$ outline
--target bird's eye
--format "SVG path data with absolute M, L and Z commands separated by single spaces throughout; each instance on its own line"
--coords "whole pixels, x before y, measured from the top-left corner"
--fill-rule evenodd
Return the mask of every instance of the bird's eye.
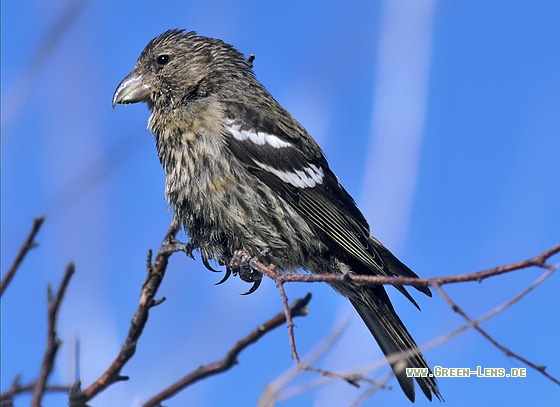
M 165 65 L 169 62 L 170 58 L 169 55 L 164 54 L 157 56 L 156 60 L 159 65 Z

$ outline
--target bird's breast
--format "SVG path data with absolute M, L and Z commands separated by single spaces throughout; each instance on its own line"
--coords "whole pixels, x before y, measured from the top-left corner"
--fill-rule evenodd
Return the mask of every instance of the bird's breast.
M 200 248 L 205 257 L 218 259 L 222 256 L 230 256 L 235 250 L 244 250 L 254 257 L 266 252 L 268 260 L 285 269 L 294 270 L 304 265 L 306 255 L 317 242 L 312 242 L 313 233 L 306 221 L 300 218 L 293 208 L 268 186 L 256 177 L 238 160 L 231 153 L 219 132 L 208 131 L 194 132 L 195 126 L 184 126 L 180 128 L 169 127 L 156 134 L 156 142 L 160 159 L 166 173 L 165 194 L 177 220 L 181 222 L 195 245 Z

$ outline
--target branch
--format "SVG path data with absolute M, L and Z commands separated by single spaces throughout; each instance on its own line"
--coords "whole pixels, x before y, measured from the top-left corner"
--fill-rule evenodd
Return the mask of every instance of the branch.
M 293 397 L 310 389 L 313 384 L 305 383 L 301 384 L 286 390 L 287 385 L 298 377 L 302 371 L 314 371 L 321 374 L 323 377 L 333 377 L 331 371 L 324 375 L 322 373 L 327 371 L 318 371 L 310 366 L 330 350 L 331 350 L 335 343 L 346 329 L 350 319 L 346 317 L 335 326 L 326 338 L 322 339 L 312 350 L 303 357 L 303 362 L 290 368 L 275 379 L 271 383 L 267 384 L 258 402 L 258 407 L 265 407 L 274 406 L 276 402 Z M 346 380 L 351 377 L 352 381 L 356 383 L 360 380 L 354 375 L 337 375 L 336 378 L 342 378 Z
M 228 370 L 234 365 L 238 363 L 237 357 L 245 348 L 254 343 L 264 335 L 287 321 L 286 314 L 283 310 L 275 316 L 256 328 L 248 335 L 237 342 L 227 353 L 223 359 L 200 367 L 185 376 L 143 404 L 143 407 L 153 407 L 160 406 L 161 402 L 171 397 L 190 385 L 209 376 L 217 374 Z M 311 299 L 311 295 L 309 292 L 303 299 L 299 298 L 294 301 L 289 308 L 291 317 L 303 316 L 307 315 L 308 311 L 307 305 Z
M 552 275 L 555 270 L 548 270 L 537 278 L 533 283 L 511 299 L 500 305 L 474 321 L 466 324 L 450 332 L 428 342 L 418 348 L 422 351 L 429 349 L 434 348 L 446 342 L 465 331 L 492 318 L 519 301 Z M 324 385 L 327 381 L 323 378 L 313 382 L 307 383 L 279 392 L 276 397 L 278 401 L 293 397 L 305 391 Z M 356 376 L 365 374 L 366 372 L 375 370 L 387 364 L 387 360 L 384 356 L 383 358 L 365 365 L 354 368 L 348 371 L 347 375 L 353 374 Z M 377 382 L 378 387 L 385 384 L 387 380 L 381 380 Z M 263 404 L 262 407 L 267 406 L 273 404 Z M 391 371 L 389 378 L 393 375 Z
M 506 355 L 506 356 L 515 358 L 524 364 L 543 374 L 546 377 L 560 386 L 560 381 L 546 372 L 546 366 L 542 365 L 537 365 L 524 358 L 502 345 L 484 330 L 479 326 L 477 322 L 472 320 L 456 303 L 454 303 L 441 287 L 436 285 L 434 287 L 446 301 L 454 311 L 460 314 L 470 325 L 487 339 L 491 343 Z
M 279 290 L 282 299 L 287 326 L 288 331 L 289 335 L 290 346 L 292 357 L 296 362 L 300 366 L 300 361 L 296 346 L 294 332 L 293 328 L 296 326 L 293 322 L 291 308 L 288 304 L 288 298 L 285 291 L 283 286 L 283 282 L 277 281 L 277 287 Z
M 547 279 L 556 270 L 548 270 L 540 276 L 528 287 L 508 301 L 498 306 L 481 317 L 474 321 L 468 323 L 446 334 L 434 339 L 419 348 L 423 351 L 438 346 L 443 343 L 444 343 L 463 332 L 492 318 L 519 301 Z
M 397 285 L 426 285 L 435 287 L 453 283 L 459 283 L 473 281 L 480 282 L 487 278 L 534 266 L 550 270 L 554 268 L 546 263 L 549 258 L 556 254 L 560 253 L 560 243 L 550 249 L 530 259 L 478 272 L 456 276 L 425 278 L 395 277 L 387 276 L 365 275 L 358 275 L 350 273 L 344 274 L 286 274 L 275 271 L 273 265 L 267 266 L 262 263 L 256 258 L 250 259 L 250 267 L 269 277 L 277 282 L 325 282 L 329 283 L 350 281 L 367 283 Z
M 3 102 L 2 117 L 2 133 L 9 129 L 10 125 L 17 119 L 20 111 L 33 88 L 34 83 L 58 45 L 64 38 L 72 24 L 78 19 L 88 0 L 69 0 L 66 4 L 56 18 L 50 25 L 47 32 L 39 38 L 40 43 L 26 67 L 18 75 L 9 89 Z
M 34 382 L 23 385 L 20 382 L 21 376 L 17 375 L 13 381 L 11 387 L 5 392 L 0 395 L 0 406 L 4 406 L 4 402 L 7 406 L 12 404 L 7 404 L 16 396 L 24 393 L 33 392 L 36 386 L 36 382 Z M 46 385 L 44 391 L 45 393 L 54 392 L 66 393 L 67 394 L 70 389 L 70 386 L 54 385 Z
M 288 304 L 288 298 L 283 285 L 285 283 L 277 280 L 276 284 L 283 302 L 284 308 L 284 312 L 286 317 L 288 333 L 292 357 L 295 361 L 298 370 L 304 370 L 318 373 L 325 377 L 336 378 L 340 378 L 357 387 L 359 387 L 359 381 L 368 379 L 363 377 L 358 377 L 355 375 L 342 375 L 326 370 L 313 367 L 306 363 L 301 363 L 297 350 L 294 332 L 295 325 L 292 319 L 291 310 Z
M 18 253 L 12 265 L 8 270 L 0 283 L 0 296 L 2 296 L 7 287 L 10 283 L 16 272 L 26 256 L 29 250 L 38 246 L 38 245 L 34 240 L 46 217 L 42 216 L 34 219 L 32 228 L 24 242 L 20 248 Z
M 539 366 L 519 356 L 497 342 L 478 326 L 479 321 L 473 321 L 457 306 L 447 297 L 440 286 L 446 284 L 471 281 L 481 281 L 490 277 L 535 266 L 543 268 L 548 271 L 519 295 L 487 316 L 484 320 L 500 312 L 519 300 L 542 282 L 558 268 L 547 264 L 547 259 L 560 252 L 560 244 L 530 259 L 474 273 L 455 276 L 436 278 L 411 278 L 380 276 L 366 276 L 350 274 L 311 274 L 307 275 L 295 274 L 284 274 L 275 271 L 274 265 L 266 266 L 254 258 L 249 261 L 250 267 L 273 279 L 280 291 L 283 301 L 286 301 L 283 283 L 295 281 L 302 282 L 336 282 L 351 281 L 382 284 L 401 285 L 413 285 L 424 284 L 434 286 L 442 295 L 455 311 L 459 312 L 470 323 L 464 327 L 449 335 L 447 339 L 470 327 L 474 327 L 492 343 L 508 356 L 512 356 L 534 369 L 540 372 L 555 383 L 560 384 L 558 380 L 547 373 L 544 366 Z M 300 363 L 296 356 L 297 371 L 302 370 L 316 371 L 326 377 L 339 377 L 356 386 L 363 377 L 359 375 L 349 376 L 356 379 L 351 381 L 344 375 L 324 371 Z M 293 355 L 298 355 L 295 351 L 295 341 L 293 337 L 293 330 L 289 330 L 290 340 Z M 374 385 L 372 389 L 364 394 L 365 399 L 380 385 Z M 404 354 L 392 355 L 398 360 L 402 358 Z M 360 403 L 363 399 L 361 398 L 355 402 Z M 382 387 L 386 382 L 381 382 Z
M 122 369 L 135 353 L 137 344 L 148 319 L 150 309 L 164 301 L 165 297 L 156 301 L 155 297 L 165 274 L 169 257 L 174 253 L 184 249 L 183 245 L 179 244 L 175 241 L 175 237 L 179 229 L 179 225 L 174 222 L 172 222 L 156 256 L 155 260 L 152 265 L 152 252 L 149 250 L 147 266 L 147 277 L 142 287 L 139 304 L 135 313 L 132 319 L 128 333 L 124 343 L 115 359 L 105 372 L 94 382 L 81 393 L 71 397 L 71 404 L 78 406 L 85 406 L 87 401 L 91 399 L 111 385 L 119 381 L 128 380 L 128 377 L 119 375 Z
M 349 406 L 351 407 L 356 407 L 373 395 L 378 389 L 392 389 L 387 383 L 394 377 L 394 373 L 395 372 L 391 371 L 387 373 L 382 379 L 378 381 L 371 381 L 372 385 L 367 389 Z
M 74 263 L 70 262 L 67 267 L 65 273 L 58 289 L 54 297 L 53 297 L 51 285 L 48 286 L 48 327 L 47 346 L 44 355 L 39 376 L 35 384 L 31 406 L 36 407 L 40 407 L 42 398 L 45 391 L 47 382 L 54 366 L 55 357 L 61 342 L 56 333 L 56 325 L 59 309 L 71 278 L 75 271 Z

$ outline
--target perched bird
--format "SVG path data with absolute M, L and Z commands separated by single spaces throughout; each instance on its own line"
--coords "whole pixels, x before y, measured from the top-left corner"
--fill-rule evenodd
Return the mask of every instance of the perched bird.
M 112 105 L 146 102 L 151 112 L 148 125 L 155 137 L 158 154 L 166 174 L 165 193 L 176 218 L 184 227 L 194 247 L 198 249 L 206 266 L 211 259 L 229 265 L 246 281 L 260 282 L 261 274 L 244 266 L 234 267 L 240 253 L 287 271 L 305 270 L 314 273 L 346 273 L 368 275 L 418 277 L 370 234 L 369 224 L 330 168 L 324 154 L 312 137 L 270 94 L 254 75 L 251 62 L 232 46 L 221 41 L 181 30 L 169 30 L 151 41 L 142 52 L 133 70 L 118 86 L 113 97 Z M 389 361 L 404 392 L 412 402 L 415 398 L 414 382 L 404 368 L 421 368 L 430 373 L 428 365 L 411 336 L 397 315 L 383 286 L 358 284 L 350 281 L 331 283 L 333 289 L 348 298 L 366 324 Z M 433 395 L 442 400 L 434 377 L 416 377 L 422 391 L 430 401 Z M 414 305 L 419 307 L 403 286 L 396 286 Z M 418 284 L 416 289 L 431 297 L 429 287 Z

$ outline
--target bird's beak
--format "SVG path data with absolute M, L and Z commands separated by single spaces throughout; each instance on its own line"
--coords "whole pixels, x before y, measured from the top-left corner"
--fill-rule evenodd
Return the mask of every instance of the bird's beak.
M 113 96 L 112 103 L 113 109 L 117 103 L 124 104 L 142 102 L 146 102 L 151 91 L 151 86 L 142 75 L 132 71 L 129 75 L 124 78 L 118 86 Z

